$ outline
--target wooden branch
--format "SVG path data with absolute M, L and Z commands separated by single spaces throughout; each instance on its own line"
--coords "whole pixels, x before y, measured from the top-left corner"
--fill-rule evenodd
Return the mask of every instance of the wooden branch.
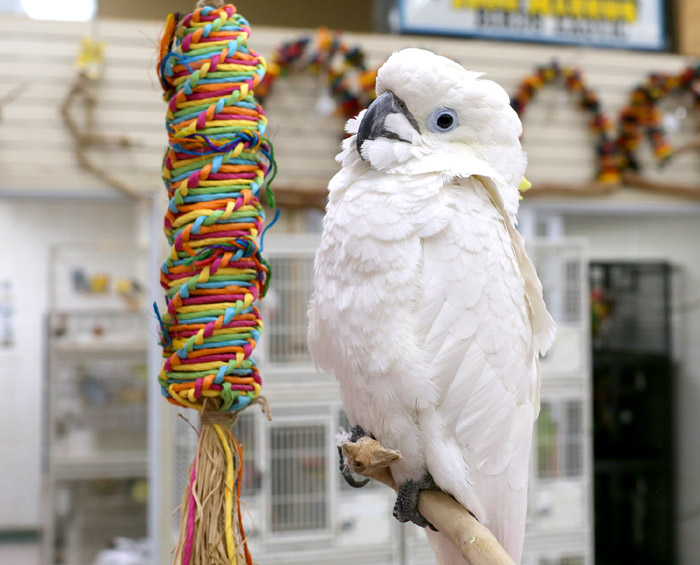
M 278 205 L 283 208 L 302 209 L 317 209 L 321 211 L 325 211 L 328 192 L 327 189 L 310 190 L 287 187 L 277 187 L 273 185 L 275 192 L 275 198 Z
M 675 158 L 677 156 L 683 153 L 698 149 L 700 149 L 700 136 L 694 138 L 688 142 L 673 149 L 669 159 Z
M 567 185 L 555 183 L 536 183 L 523 194 L 524 199 L 540 197 L 546 197 L 556 195 L 574 197 L 598 196 L 610 194 L 616 191 L 620 185 L 611 183 L 601 183 L 593 181 L 589 183 Z
M 594 181 L 589 183 L 575 184 L 538 183 L 523 193 L 525 199 L 555 196 L 562 196 L 582 198 L 604 196 L 612 193 L 620 188 L 621 184 L 599 183 Z M 328 193 L 326 188 L 301 189 L 293 187 L 273 186 L 278 204 L 282 207 L 299 209 L 300 208 L 314 208 L 325 212 Z
M 3 111 L 6 105 L 7 105 L 15 99 L 20 96 L 23 90 L 28 84 L 24 82 L 16 86 L 6 93 L 0 101 L 0 120 L 2 120 L 3 115 Z
M 112 174 L 105 168 L 94 163 L 88 155 L 87 151 L 90 147 L 98 145 L 102 146 L 114 144 L 120 147 L 129 147 L 133 145 L 127 138 L 119 138 L 111 139 L 94 133 L 94 108 L 97 101 L 90 89 L 90 79 L 83 74 L 79 74 L 62 103 L 60 109 L 64 124 L 74 140 L 74 151 L 77 162 L 80 167 L 130 198 L 139 201 L 144 201 L 149 198 L 145 195 L 137 192 L 126 183 Z M 74 101 L 80 99 L 85 113 L 85 125 L 82 129 L 71 113 L 70 109 Z
M 513 561 L 501 546 L 491 532 L 453 498 L 444 492 L 428 490 L 421 492 L 419 498 L 419 512 L 457 547 L 464 558 L 472 565 L 514 565 Z M 398 461 L 401 457 L 399 452 L 383 448 L 379 442 L 368 437 L 364 437 L 353 443 L 347 442 L 341 446 L 349 469 L 354 472 L 379 481 L 397 491 L 397 487 L 389 469 L 390 464 Z
M 606 183 L 594 182 L 577 184 L 537 183 L 523 194 L 525 199 L 532 199 L 555 196 L 560 196 L 572 198 L 593 198 L 611 195 L 623 187 L 688 199 L 700 200 L 700 186 L 687 186 L 652 180 L 632 171 L 626 171 L 622 173 L 621 183 Z M 284 208 L 303 209 L 314 208 L 325 212 L 327 193 L 325 188 L 304 189 L 289 187 L 277 187 L 276 196 L 279 205 Z
M 640 190 L 695 200 L 700 200 L 700 185 L 689 186 L 663 181 L 656 181 L 649 179 L 638 173 L 629 171 L 625 171 L 622 175 L 623 182 L 627 185 Z

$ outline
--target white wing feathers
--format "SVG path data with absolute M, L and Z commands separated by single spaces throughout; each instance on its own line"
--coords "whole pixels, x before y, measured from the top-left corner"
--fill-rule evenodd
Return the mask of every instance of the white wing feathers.
M 500 202 L 496 202 L 488 180 L 471 178 L 458 180 L 459 186 L 443 187 L 442 195 L 455 201 L 442 204 L 457 211 L 444 229 L 434 236 L 423 240 L 423 267 L 424 289 L 418 314 L 418 325 L 425 333 L 425 352 L 432 356 L 430 372 L 440 399 L 437 409 L 447 429 L 452 431 L 462 450 L 474 491 L 485 509 L 486 515 L 478 517 L 487 522 L 507 550 L 517 554 L 522 543 L 532 427 L 538 411 L 539 385 L 537 354 L 547 348 L 553 339 L 554 325 L 544 306 L 540 285 L 532 264 L 525 254 L 522 240 Z
M 461 445 L 472 451 L 470 458 L 479 470 L 489 474 L 502 472 L 515 449 L 512 426 L 505 422 L 514 412 L 516 406 L 529 405 L 532 419 L 536 380 L 535 352 L 532 347 L 529 313 L 524 310 L 523 283 L 511 251 L 510 258 L 505 253 L 510 247 L 506 230 L 493 228 L 504 223 L 499 213 L 479 191 L 479 182 L 471 179 L 469 188 L 457 187 L 461 201 L 471 208 L 468 216 L 455 215 L 445 229 L 435 236 L 424 240 L 424 273 L 426 290 L 418 314 L 418 325 L 425 330 L 425 352 L 433 355 L 433 380 L 442 400 L 440 408 L 449 427 L 455 429 Z
M 515 227 L 515 216 L 506 212 L 501 193 L 490 179 L 482 178 L 483 182 L 490 194 L 494 204 L 506 220 L 505 221 L 519 268 L 525 280 L 525 290 L 531 312 L 530 316 L 535 343 L 535 347 L 539 354 L 545 354 L 551 346 L 554 340 L 556 332 L 556 326 L 545 305 L 542 286 L 532 262 L 526 253 L 524 239 Z

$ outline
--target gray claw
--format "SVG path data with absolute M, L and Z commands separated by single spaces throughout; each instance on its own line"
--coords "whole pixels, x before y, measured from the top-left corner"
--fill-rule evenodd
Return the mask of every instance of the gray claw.
M 339 468 L 344 478 L 348 485 L 354 488 L 360 488 L 364 486 L 369 482 L 368 478 L 360 481 L 356 480 L 352 474 L 352 473 L 345 463 L 344 455 L 341 447 L 338 447 L 340 462 Z

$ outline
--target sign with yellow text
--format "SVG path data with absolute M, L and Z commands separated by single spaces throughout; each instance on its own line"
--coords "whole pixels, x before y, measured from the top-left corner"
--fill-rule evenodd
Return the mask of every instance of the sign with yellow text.
M 486 38 L 563 43 L 609 47 L 662 50 L 667 46 L 664 31 L 664 0 L 399 0 L 401 32 L 482 37 Z

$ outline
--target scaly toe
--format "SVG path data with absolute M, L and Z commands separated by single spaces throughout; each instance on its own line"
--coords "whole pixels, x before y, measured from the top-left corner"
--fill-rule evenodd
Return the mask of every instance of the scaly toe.
M 403 523 L 408 522 L 412 522 L 421 527 L 430 527 L 432 530 L 437 531 L 435 527 L 431 524 L 422 516 L 418 510 L 418 503 L 419 495 L 421 490 L 440 490 L 430 475 L 426 474 L 421 480 L 417 481 L 409 479 L 400 485 L 396 501 L 393 512 L 394 517 Z

